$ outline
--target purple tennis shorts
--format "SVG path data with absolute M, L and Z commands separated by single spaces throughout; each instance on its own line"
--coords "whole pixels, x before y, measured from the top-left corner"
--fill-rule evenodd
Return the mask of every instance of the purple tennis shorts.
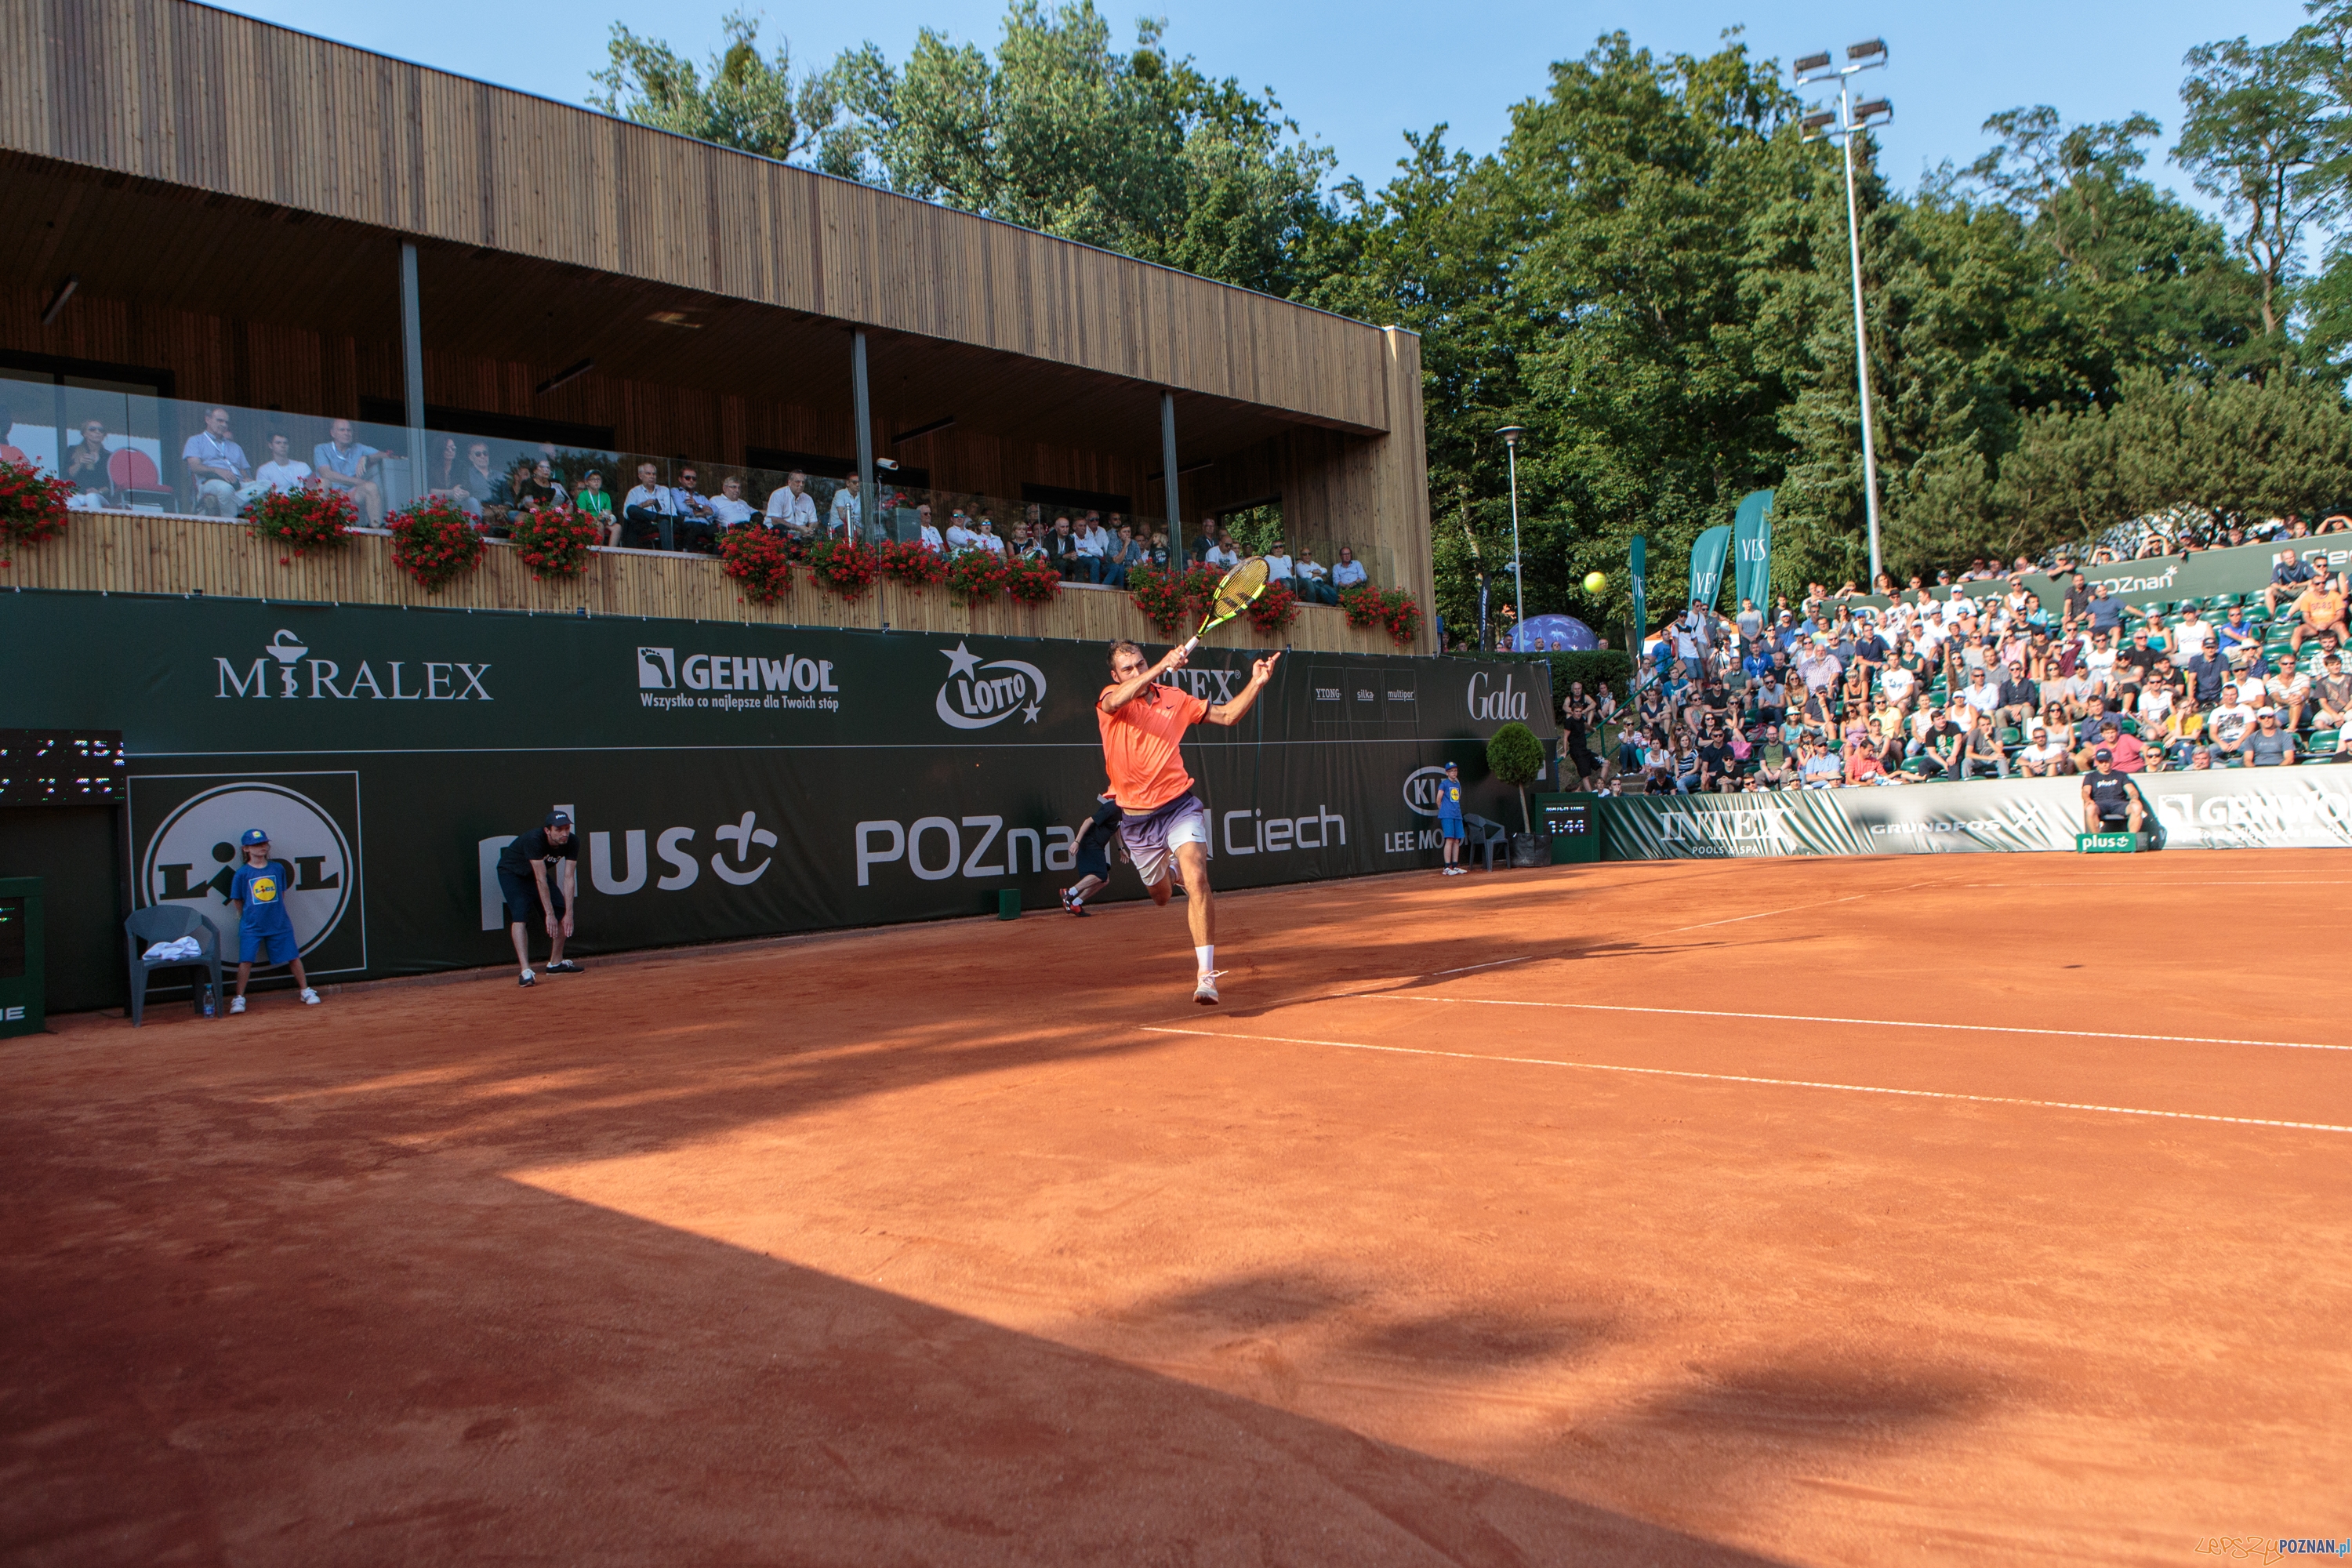
M 1188 841 L 1211 846 L 1209 813 L 1194 795 L 1186 792 L 1147 814 L 1127 816 L 1118 826 L 1122 843 L 1146 888 L 1156 886 L 1168 879 L 1173 850 Z

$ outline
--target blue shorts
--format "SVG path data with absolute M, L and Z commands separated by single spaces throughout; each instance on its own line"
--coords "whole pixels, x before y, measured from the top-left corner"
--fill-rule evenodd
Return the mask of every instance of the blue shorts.
M 1459 816 L 1440 814 L 1439 823 L 1442 838 L 1465 839 L 1466 836 L 1463 818 Z
M 293 933 L 289 931 L 262 932 L 240 931 L 240 963 L 250 963 L 258 961 L 266 964 L 289 963 L 299 956 L 299 951 Z

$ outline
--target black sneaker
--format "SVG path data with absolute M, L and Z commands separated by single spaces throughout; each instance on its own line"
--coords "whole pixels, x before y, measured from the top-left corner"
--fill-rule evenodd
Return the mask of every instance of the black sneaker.
M 550 973 L 578 974 L 585 972 L 582 966 L 569 959 L 549 963 L 544 972 Z

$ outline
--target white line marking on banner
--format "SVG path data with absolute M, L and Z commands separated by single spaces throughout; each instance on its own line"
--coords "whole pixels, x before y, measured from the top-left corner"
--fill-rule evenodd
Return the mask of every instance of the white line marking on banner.
M 1512 999 L 1498 999 L 1370 992 L 1344 993 L 1335 999 L 1366 999 L 1420 1003 L 1554 1008 L 1769 1021 L 2129 1040 L 2166 1043 L 2213 1044 L 2332 1051 L 2352 1051 L 2352 1046 L 2230 1037 L 2178 1037 L 2080 1029 L 2054 1029 L 2016 1026 L 1777 1015 L 1740 1012 Z
M 1269 1037 L 1169 1026 L 1141 1026 L 1142 1031 L 1262 1043 L 1290 1043 L 1362 1051 L 1654 1077 L 2053 1110 L 2352 1134 L 2351 1126 L 1970 1094 L 1701 1072 L 1691 1070 L 1579 1062 L 1288 1037 Z

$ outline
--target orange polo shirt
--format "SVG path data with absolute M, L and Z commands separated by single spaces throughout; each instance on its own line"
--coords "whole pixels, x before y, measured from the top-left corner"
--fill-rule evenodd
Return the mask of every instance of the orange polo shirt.
M 1155 682 L 1115 712 L 1105 712 L 1099 704 L 1117 687 L 1106 685 L 1097 700 L 1097 718 L 1104 748 L 1106 771 L 1115 801 L 1126 812 L 1136 815 L 1156 809 L 1191 789 L 1193 784 L 1181 761 L 1181 742 L 1185 731 L 1207 714 L 1209 703 L 1175 687 Z

